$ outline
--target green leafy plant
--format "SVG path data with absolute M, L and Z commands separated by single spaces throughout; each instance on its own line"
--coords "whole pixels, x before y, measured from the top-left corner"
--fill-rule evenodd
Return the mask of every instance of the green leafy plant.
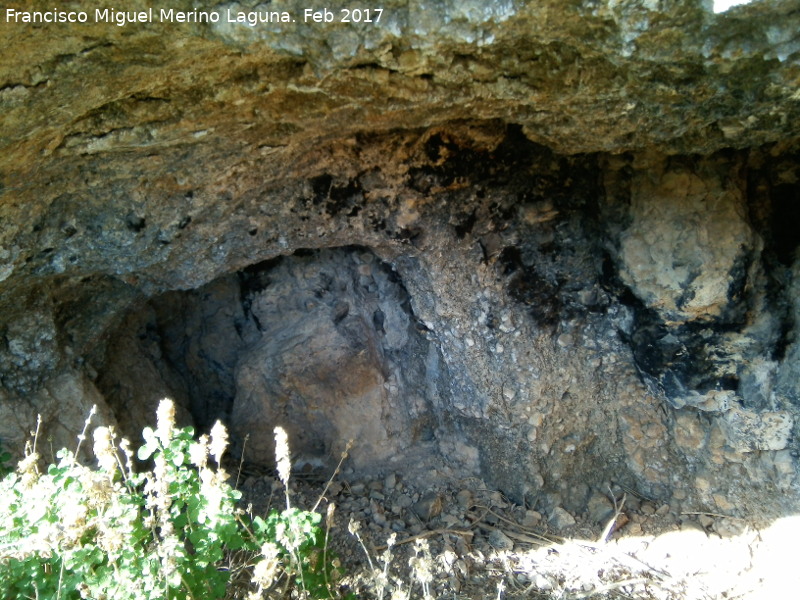
M 0 444 L 0 478 L 3 478 L 14 470 L 6 464 L 11 460 L 11 454 L 3 449 L 2 444 Z
M 93 432 L 97 469 L 81 465 L 76 459 L 92 415 L 87 420 L 76 451 L 60 450 L 57 463 L 42 474 L 37 468 L 36 435 L 19 467 L 0 482 L 0 596 L 9 599 L 20 598 L 156 600 L 245 597 L 249 600 L 284 596 L 293 588 L 302 597 L 331 598 L 338 573 L 326 554 L 320 514 L 290 507 L 287 487 L 287 509 L 272 512 L 265 518 L 252 518 L 235 505 L 241 494 L 229 485 L 221 461 L 228 443 L 226 429 L 218 422 L 209 434 L 195 440 L 192 428 L 175 429 L 173 402 L 164 399 L 157 410 L 157 428 L 143 430 L 144 444 L 136 454 L 140 460 L 152 461 L 153 469 L 139 474 L 133 470 L 133 454 L 125 439 L 117 446 L 112 428 L 99 427 Z M 246 587 L 232 588 L 231 575 L 242 581 L 242 574 L 249 575 Z M 278 463 L 284 485 L 288 485 L 288 471 Z M 283 433 L 285 459 L 288 463 L 288 446 Z

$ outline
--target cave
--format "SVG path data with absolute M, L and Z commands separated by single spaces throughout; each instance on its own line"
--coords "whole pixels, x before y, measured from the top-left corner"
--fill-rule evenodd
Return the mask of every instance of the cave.
M 396 270 L 363 246 L 313 250 L 302 249 L 245 267 L 194 290 L 167 292 L 130 311 L 110 336 L 107 353 L 98 369 L 98 387 L 116 415 L 126 415 L 125 430 L 138 431 L 147 425 L 148 414 L 131 408 L 142 404 L 155 408 L 161 397 L 175 398 L 190 424 L 205 432 L 218 420 L 227 424 L 233 437 L 233 453 L 259 468 L 275 467 L 274 444 L 270 431 L 280 423 L 292 439 L 297 466 L 333 470 L 332 458 L 339 456 L 350 441 L 352 466 L 362 473 L 377 473 L 412 460 L 421 468 L 441 461 L 434 434 L 446 422 L 447 386 L 442 374 L 441 352 L 426 326 L 414 317 L 411 300 Z
M 0 444 L 19 456 L 39 414 L 43 438 L 71 447 L 93 405 L 99 419 L 136 440 L 164 396 L 175 399 L 181 422 L 205 433 L 219 419 L 230 429 L 234 456 L 263 469 L 274 466 L 273 427 L 287 427 L 297 466 L 331 471 L 352 439 L 346 470 L 354 479 L 398 472 L 421 487 L 476 477 L 525 509 L 586 515 L 595 496 L 615 485 L 683 511 L 775 520 L 800 509 L 800 232 L 800 104 L 797 93 L 800 17 L 792 2 L 764 0 L 716 14 L 707 1 L 432 3 L 427 8 L 389 0 L 381 24 L 174 23 L 126 24 L 6 24 L 0 85 Z

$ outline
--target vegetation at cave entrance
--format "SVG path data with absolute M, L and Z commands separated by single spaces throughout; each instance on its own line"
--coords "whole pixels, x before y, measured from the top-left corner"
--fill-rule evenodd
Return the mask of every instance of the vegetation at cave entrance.
M 253 516 L 236 506 L 241 494 L 227 483 L 228 476 L 221 463 L 229 440 L 224 426 L 218 422 L 209 434 L 195 439 L 193 428 L 175 428 L 173 401 L 164 399 L 158 408 L 156 429 L 144 429 L 144 443 L 135 454 L 141 461 L 151 461 L 152 471 L 135 472 L 134 453 L 125 439 L 117 445 L 113 428 L 99 427 L 94 430 L 93 447 L 97 467 L 83 466 L 77 457 L 92 415 L 87 420 L 76 451 L 60 450 L 57 462 L 42 473 L 38 469 L 37 435 L 29 444 L 26 457 L 0 483 L 0 595 L 8 600 L 20 598 L 154 600 L 185 598 L 281 598 L 294 589 L 299 597 L 334 598 L 338 573 L 323 548 L 324 533 L 320 514 L 291 507 L 288 494 L 285 511 L 272 510 L 266 518 Z M 288 486 L 289 471 L 278 465 L 284 486 Z M 284 460 L 288 464 L 288 446 L 283 433 Z

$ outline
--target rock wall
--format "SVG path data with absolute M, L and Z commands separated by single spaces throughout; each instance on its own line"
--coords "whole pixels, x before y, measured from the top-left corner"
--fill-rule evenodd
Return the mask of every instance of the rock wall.
M 612 481 L 688 509 L 773 517 L 797 510 L 800 394 L 799 287 L 800 146 L 797 92 L 800 17 L 789 2 L 764 2 L 715 16 L 702 3 L 682 2 L 667 10 L 639 2 L 574 5 L 514 2 L 491 6 L 438 2 L 423 10 L 388 2 L 381 24 L 130 24 L 6 25 L 0 85 L 0 224 L 0 441 L 18 453 L 39 412 L 54 446 L 71 445 L 93 403 L 128 436 L 137 436 L 164 394 L 180 403 L 183 421 L 207 429 L 218 417 L 226 421 L 248 461 L 271 464 L 271 428 L 284 423 L 304 461 L 325 464 L 353 438 L 352 467 L 368 473 L 400 466 L 421 481 L 478 476 L 530 507 L 583 511 L 592 493 Z M 286 1 L 281 7 L 303 21 L 301 7 Z M 217 10 L 252 10 L 237 3 Z

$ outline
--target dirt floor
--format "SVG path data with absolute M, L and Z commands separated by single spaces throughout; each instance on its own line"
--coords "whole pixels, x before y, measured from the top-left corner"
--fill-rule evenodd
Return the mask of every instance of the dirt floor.
M 330 503 L 335 504 L 334 525 L 329 534 L 329 548 L 338 555 L 346 574 L 339 586 L 361 598 L 436 598 L 456 600 L 497 598 L 584 599 L 602 598 L 676 600 L 725 598 L 750 600 L 792 598 L 800 586 L 800 570 L 796 565 L 795 543 L 800 535 L 800 516 L 765 525 L 712 513 L 679 513 L 670 506 L 637 496 L 635 491 L 609 485 L 606 501 L 597 497 L 585 514 L 570 514 L 560 508 L 548 516 L 511 502 L 499 492 L 487 488 L 480 480 L 468 479 L 456 486 L 443 483 L 441 488 L 418 489 L 396 472 L 370 481 L 353 479 L 346 471 L 327 484 L 321 474 L 302 472 L 294 475 L 291 486 L 292 505 L 310 510 L 322 495 L 318 508 L 324 515 Z M 265 514 L 273 505 L 279 509 L 285 501 L 282 485 L 267 473 L 240 473 L 240 488 L 255 514 Z

